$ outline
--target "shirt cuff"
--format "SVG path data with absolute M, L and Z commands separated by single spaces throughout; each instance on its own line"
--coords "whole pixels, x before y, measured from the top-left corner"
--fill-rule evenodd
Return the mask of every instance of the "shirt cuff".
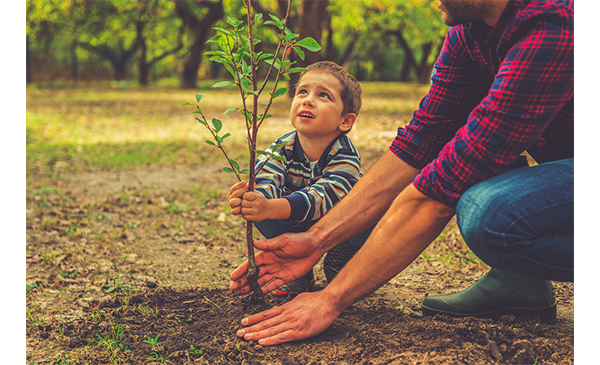
M 308 203 L 303 195 L 299 194 L 292 194 L 283 197 L 287 199 L 290 204 L 291 208 L 291 213 L 288 219 L 289 220 L 300 222 L 304 220 L 306 216 L 309 209 Z

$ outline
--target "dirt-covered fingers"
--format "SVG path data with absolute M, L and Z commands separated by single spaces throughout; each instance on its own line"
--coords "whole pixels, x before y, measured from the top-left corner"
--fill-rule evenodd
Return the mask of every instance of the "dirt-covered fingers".
M 263 294 L 266 294 L 275 289 L 286 283 L 283 280 L 276 278 L 272 275 L 271 274 L 267 274 L 262 276 L 257 280 L 258 283 L 261 287 Z
M 288 324 L 284 323 L 279 325 L 271 327 L 265 330 L 251 333 L 247 333 L 243 336 L 245 340 L 253 340 L 257 341 L 262 346 L 268 346 L 275 345 L 296 340 L 301 339 L 297 334 L 296 330 L 289 328 Z
M 234 281 L 230 284 L 230 290 L 234 291 L 238 291 L 243 287 L 248 285 L 247 275 L 248 267 L 248 261 L 246 261 L 236 269 L 230 274 L 230 280 Z
M 236 335 L 247 340 L 259 340 L 266 337 L 270 337 L 287 330 L 286 323 L 286 317 L 282 314 L 284 311 L 283 307 L 276 306 L 268 310 L 246 317 L 241 321 L 242 325 L 250 327 L 243 328 L 237 331 Z

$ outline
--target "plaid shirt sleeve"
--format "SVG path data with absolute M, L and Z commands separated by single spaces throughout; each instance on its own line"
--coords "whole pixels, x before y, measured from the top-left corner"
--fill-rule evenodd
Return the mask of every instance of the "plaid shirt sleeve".
M 432 79 L 431 90 L 421 103 L 409 126 L 400 130 L 390 149 L 399 157 L 411 165 L 422 169 L 413 183 L 422 193 L 450 207 L 455 207 L 460 197 L 468 188 L 481 181 L 500 173 L 524 151 L 536 141 L 558 113 L 574 96 L 574 66 L 573 19 L 572 12 L 552 15 L 541 12 L 522 23 L 518 39 L 512 42 L 497 67 L 497 71 L 482 99 L 478 100 L 474 91 L 479 91 L 485 77 L 478 74 L 464 37 L 465 31 L 461 26 L 451 28 L 442 51 L 435 65 L 436 72 Z

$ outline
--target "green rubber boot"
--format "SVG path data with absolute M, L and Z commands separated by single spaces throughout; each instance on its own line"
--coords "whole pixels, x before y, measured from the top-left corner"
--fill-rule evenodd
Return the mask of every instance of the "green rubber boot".
M 506 314 L 511 314 L 522 317 L 539 316 L 539 320 L 544 323 L 550 323 L 556 321 L 556 302 L 554 288 L 550 281 L 492 268 L 484 277 L 468 288 L 460 292 L 451 294 L 426 296 L 422 304 L 422 311 L 423 315 L 447 314 L 453 316 L 497 317 Z

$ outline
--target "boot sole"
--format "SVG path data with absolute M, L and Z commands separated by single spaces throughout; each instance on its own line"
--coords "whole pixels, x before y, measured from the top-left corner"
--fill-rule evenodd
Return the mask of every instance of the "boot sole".
M 436 310 L 431 308 L 423 307 L 421 308 L 423 316 L 434 316 L 440 314 L 444 314 L 456 317 L 466 317 L 470 316 L 477 317 L 483 317 L 495 319 L 503 315 L 514 315 L 520 318 L 530 318 L 537 317 L 541 323 L 554 323 L 557 318 L 557 312 L 556 303 L 552 306 L 547 308 L 537 309 L 511 308 L 495 311 L 471 313 L 452 313 L 454 312 Z

